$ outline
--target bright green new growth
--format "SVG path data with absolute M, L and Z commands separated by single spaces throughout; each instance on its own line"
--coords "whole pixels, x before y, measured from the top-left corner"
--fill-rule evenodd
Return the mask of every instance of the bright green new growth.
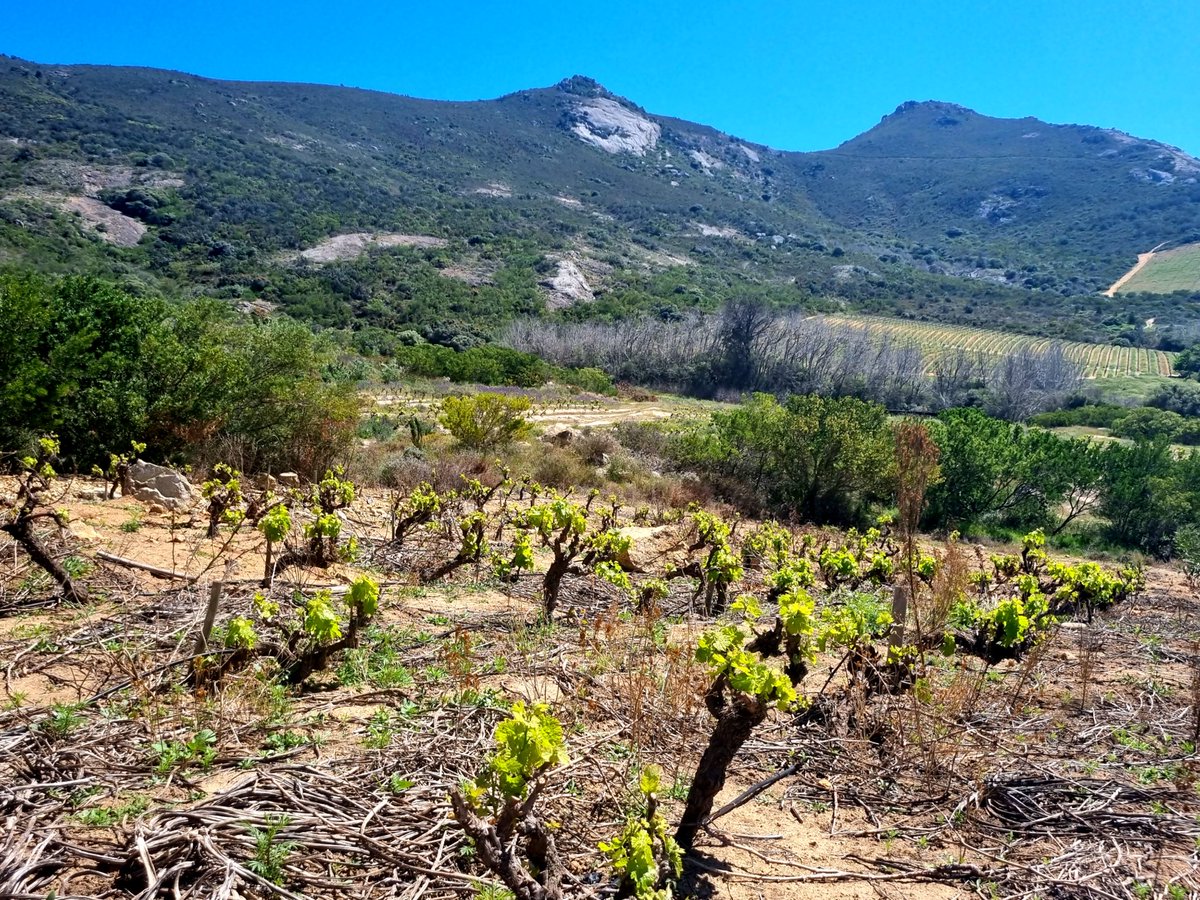
M 259 522 L 259 529 L 267 540 L 273 543 L 278 543 L 284 541 L 291 529 L 291 513 L 286 505 L 280 504 L 272 507 Z
M 380 589 L 378 584 L 368 576 L 362 574 L 352 582 L 347 598 L 347 603 L 351 608 L 359 611 L 363 617 L 370 618 L 377 612 L 380 595 Z
M 342 632 L 336 611 L 332 604 L 332 596 L 328 590 L 322 590 L 317 592 L 305 602 L 303 610 L 303 631 L 321 643 L 331 642 L 341 637 Z
M 227 649 L 252 649 L 258 644 L 258 637 L 251 620 L 241 615 L 231 620 L 226 627 L 224 644 Z
M 818 649 L 823 652 L 830 648 L 852 649 L 886 634 L 893 620 L 889 606 L 882 598 L 874 594 L 859 593 L 848 596 L 841 605 L 834 607 L 823 607 L 819 614 L 819 627 L 816 642 Z
M 512 706 L 509 718 L 500 722 L 493 733 L 497 749 L 476 781 L 474 796 L 477 801 L 487 794 L 493 805 L 500 805 L 504 799 L 523 799 L 533 781 L 550 768 L 567 764 L 569 758 L 565 750 L 561 723 L 551 714 L 547 704 L 538 702 L 529 707 L 523 702 L 517 701 Z
M 661 784 L 662 770 L 656 765 L 649 765 L 643 771 L 639 779 L 639 788 L 646 804 L 646 813 L 628 819 L 621 833 L 610 842 L 601 842 L 598 847 L 608 858 L 614 870 L 621 879 L 623 887 L 638 900 L 670 900 L 672 893 L 670 885 L 682 873 L 682 850 L 667 830 L 666 821 L 658 811 L 656 794 Z M 659 884 L 665 880 L 669 883 L 660 888 Z
M 586 529 L 586 514 L 582 507 L 562 497 L 558 497 L 546 503 L 532 506 L 520 519 L 518 524 L 523 527 L 533 528 L 543 539 L 548 539 L 556 533 L 583 534 Z
M 243 507 L 245 500 L 241 486 L 241 474 L 224 463 L 217 463 L 213 469 L 213 477 L 203 483 L 201 489 L 202 496 L 208 501 L 208 514 L 209 518 L 208 537 L 215 537 L 222 523 L 233 526 L 239 525 L 245 517 L 245 511 Z
M 695 656 L 698 661 L 709 666 L 714 679 L 723 678 L 732 689 L 753 696 L 763 703 L 785 710 L 797 701 L 797 693 L 786 675 L 769 667 L 755 654 L 745 649 L 746 633 L 735 625 L 726 625 L 706 632 L 699 637 Z

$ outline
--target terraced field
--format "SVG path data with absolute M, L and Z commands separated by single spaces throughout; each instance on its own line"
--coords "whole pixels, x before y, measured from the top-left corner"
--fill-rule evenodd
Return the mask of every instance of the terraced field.
M 1167 293 L 1180 290 L 1200 291 L 1200 243 L 1191 243 L 1169 250 L 1153 253 L 1149 260 L 1119 287 L 1118 293 L 1137 292 Z
M 1024 347 L 1038 349 L 1050 346 L 1054 341 L 1049 338 L 1038 338 L 970 327 L 906 321 L 884 317 L 862 316 L 826 316 L 825 320 L 838 325 L 866 329 L 922 348 L 932 360 L 942 353 L 960 349 L 991 356 L 1005 355 Z M 1067 341 L 1061 342 L 1067 357 L 1081 364 L 1086 378 L 1109 378 L 1123 376 L 1169 376 L 1173 374 L 1172 362 L 1174 354 L 1155 350 Z

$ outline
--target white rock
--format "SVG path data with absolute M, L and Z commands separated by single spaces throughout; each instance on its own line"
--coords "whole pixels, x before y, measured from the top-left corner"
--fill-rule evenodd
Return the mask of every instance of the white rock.
M 573 133 L 582 140 L 613 154 L 627 152 L 637 156 L 643 156 L 656 146 L 661 135 L 661 126 L 610 98 L 593 98 L 576 105 L 575 112 L 581 118 L 572 127 Z

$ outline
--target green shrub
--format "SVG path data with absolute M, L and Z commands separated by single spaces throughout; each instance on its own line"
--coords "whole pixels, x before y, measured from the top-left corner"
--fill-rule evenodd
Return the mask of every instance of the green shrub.
M 529 398 L 487 392 L 469 396 L 449 397 L 443 401 L 440 420 L 455 440 L 457 447 L 470 450 L 489 451 L 512 443 L 528 435 L 532 428 L 523 416 L 533 406 Z

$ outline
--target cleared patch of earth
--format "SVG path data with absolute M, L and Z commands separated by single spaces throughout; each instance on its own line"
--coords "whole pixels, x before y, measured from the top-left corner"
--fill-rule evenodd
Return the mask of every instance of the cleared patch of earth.
M 358 232 L 332 236 L 313 247 L 299 252 L 294 258 L 317 263 L 326 263 L 355 258 L 376 247 L 382 248 L 404 246 L 423 248 L 433 248 L 446 246 L 448 242 L 444 239 L 432 236 L 389 233 Z

